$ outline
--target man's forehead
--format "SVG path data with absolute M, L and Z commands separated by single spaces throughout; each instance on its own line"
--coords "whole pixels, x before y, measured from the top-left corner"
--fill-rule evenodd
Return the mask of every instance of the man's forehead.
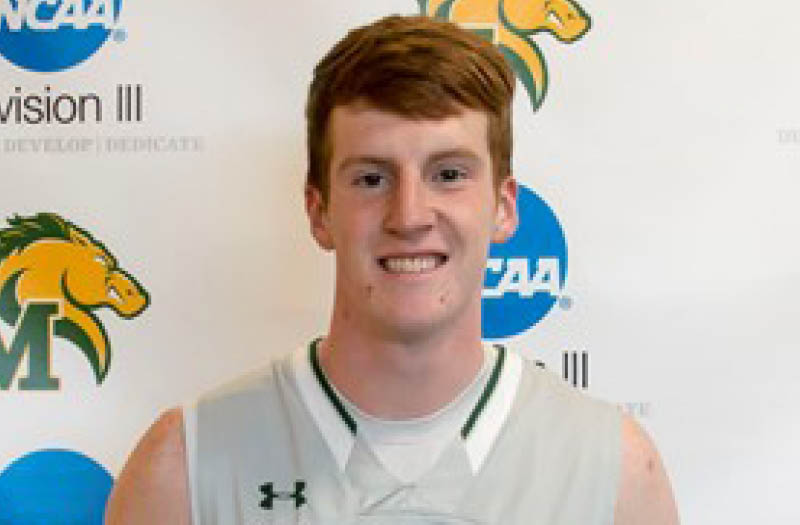
M 459 117 L 467 113 L 480 113 L 488 117 L 486 112 L 469 108 L 455 101 L 443 103 L 427 112 L 421 112 L 410 110 L 406 111 L 401 109 L 385 106 L 374 102 L 364 97 L 360 97 L 350 102 L 337 104 L 331 109 L 331 121 L 336 114 L 345 114 L 349 116 L 355 116 L 374 113 L 384 115 L 401 120 L 406 120 L 414 122 L 438 122 Z
M 332 158 L 356 155 L 367 155 L 436 154 L 440 152 L 453 151 L 471 152 L 477 156 L 488 155 L 488 117 L 485 112 L 462 108 L 455 114 L 438 118 L 406 116 L 359 101 L 355 103 L 336 106 L 332 112 L 328 131 Z

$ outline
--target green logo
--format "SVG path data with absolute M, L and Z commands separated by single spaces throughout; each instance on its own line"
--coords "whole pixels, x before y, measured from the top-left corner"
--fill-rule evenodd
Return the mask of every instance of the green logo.
M 53 337 L 58 337 L 71 342 L 86 356 L 99 385 L 106 378 L 110 362 L 110 344 L 105 329 L 94 311 L 107 307 L 126 319 L 137 317 L 149 305 L 149 295 L 134 277 L 119 268 L 115 257 L 86 231 L 53 213 L 40 213 L 30 217 L 15 216 L 7 220 L 10 227 L 0 230 L 0 319 L 14 330 L 9 343 L 0 338 L 0 389 L 9 390 L 21 364 L 23 354 L 28 354 L 28 375 L 19 379 L 19 390 L 58 390 L 60 380 L 52 375 L 51 365 Z
M 591 19 L 578 3 L 572 0 L 417 0 L 422 14 L 451 21 L 474 31 L 496 44 L 504 55 L 527 90 L 533 110 L 538 110 L 541 106 L 549 88 L 549 77 L 543 54 L 532 37 L 544 33 L 549 33 L 562 43 L 572 43 L 580 39 L 591 27 Z

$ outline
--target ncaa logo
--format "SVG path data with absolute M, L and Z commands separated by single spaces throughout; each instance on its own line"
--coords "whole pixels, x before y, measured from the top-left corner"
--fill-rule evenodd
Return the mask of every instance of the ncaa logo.
M 520 221 L 518 229 L 506 243 L 491 244 L 482 294 L 482 334 L 484 338 L 491 339 L 507 337 L 518 334 L 530 328 L 544 318 L 558 300 L 565 283 L 567 271 L 567 252 L 565 236 L 557 218 L 551 209 L 539 196 L 524 186 L 519 185 L 518 206 Z M 569 299 L 563 296 L 561 304 L 568 308 Z
M 105 505 L 113 485 L 113 479 L 108 471 L 93 459 L 76 451 L 61 449 L 46 449 L 29 453 L 15 460 L 0 473 L 0 523 L 5 525 L 38 524 L 61 524 L 102 525 Z
M 0 0 L 0 54 L 14 64 L 26 70 L 38 72 L 53 72 L 65 70 L 87 60 L 106 42 L 116 25 L 122 5 L 122 0 Z M 124 32 L 118 29 L 117 39 L 124 39 Z

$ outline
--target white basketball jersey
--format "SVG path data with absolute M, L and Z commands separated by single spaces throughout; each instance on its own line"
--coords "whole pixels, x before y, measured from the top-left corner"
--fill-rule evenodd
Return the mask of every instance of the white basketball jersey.
M 316 342 L 198 401 L 196 406 L 185 408 L 187 456 L 194 525 L 318 524 L 323 525 L 366 524 L 400 525 L 427 524 L 571 525 L 612 525 L 620 469 L 621 415 L 614 406 L 588 398 L 548 372 L 501 348 L 485 390 L 457 436 L 428 471 L 413 482 L 401 482 L 388 473 L 360 436 L 355 422 L 326 380 L 316 359 Z

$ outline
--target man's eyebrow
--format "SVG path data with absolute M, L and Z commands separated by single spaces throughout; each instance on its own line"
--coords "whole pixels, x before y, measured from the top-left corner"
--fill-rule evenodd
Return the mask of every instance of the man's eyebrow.
M 353 165 L 370 165 L 388 168 L 392 167 L 394 163 L 389 159 L 381 157 L 368 155 L 357 155 L 344 158 L 335 169 L 338 173 L 348 168 Z
M 428 163 L 433 163 L 452 158 L 461 158 L 473 161 L 480 161 L 481 159 L 480 155 L 470 149 L 457 147 L 458 148 L 453 148 L 436 152 L 430 156 L 427 160 Z
M 343 159 L 336 168 L 336 171 L 340 172 L 354 165 L 360 165 L 358 164 L 377 166 L 385 168 L 391 168 L 396 164 L 392 159 L 373 155 L 355 155 Z M 463 158 L 472 161 L 481 161 L 480 155 L 470 149 L 458 147 L 435 152 L 426 159 L 426 164 L 432 164 L 446 159 L 455 158 Z

